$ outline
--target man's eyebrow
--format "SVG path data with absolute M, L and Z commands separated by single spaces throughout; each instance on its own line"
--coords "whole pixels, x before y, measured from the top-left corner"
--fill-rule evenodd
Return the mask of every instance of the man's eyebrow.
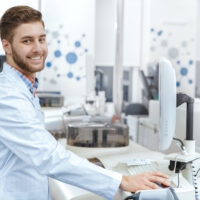
M 41 37 L 46 37 L 46 34 L 42 34 L 42 35 L 39 36 Z
M 24 36 L 20 39 L 24 40 L 22 39 L 30 39 L 35 37 L 33 36 Z M 43 34 L 38 37 L 46 37 L 46 34 Z
M 31 36 L 24 36 L 20 39 L 30 39 L 34 37 Z

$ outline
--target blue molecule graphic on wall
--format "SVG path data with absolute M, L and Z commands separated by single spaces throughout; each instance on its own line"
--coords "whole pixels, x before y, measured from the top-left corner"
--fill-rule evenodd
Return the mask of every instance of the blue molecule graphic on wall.
M 69 64 L 73 64 L 76 63 L 76 62 L 78 58 L 76 54 L 77 53 L 71 52 L 70 52 L 66 55 L 66 59 Z
M 68 78 L 72 78 L 73 77 L 73 73 L 72 72 L 68 72 L 67 75 Z
M 46 65 L 47 67 L 51 67 L 52 65 L 52 63 L 51 62 L 47 62 Z
M 180 70 L 180 72 L 182 76 L 186 76 L 188 72 L 188 69 L 186 67 L 182 67 Z
M 178 90 L 182 89 L 186 90 L 185 86 L 189 87 L 188 88 L 188 89 L 193 87 L 194 85 L 194 79 L 193 81 L 194 73 L 193 67 L 195 64 L 195 58 L 193 52 L 190 51 L 190 43 L 195 40 L 193 38 L 185 40 L 182 36 L 177 34 L 176 31 L 171 32 L 170 33 L 168 28 L 163 30 L 162 26 L 159 27 L 150 27 L 151 40 L 150 47 L 152 60 L 158 57 L 159 56 L 166 56 L 173 63 L 175 70 L 177 74 L 177 80 L 176 85 Z M 174 42 L 174 39 L 176 39 L 176 42 Z M 162 52 L 160 52 L 160 51 L 162 47 Z
M 80 79 L 80 77 L 76 77 L 76 80 L 79 81 Z
M 77 41 L 74 43 L 75 47 L 80 47 L 81 46 L 81 42 L 79 41 Z
M 57 57 L 57 58 L 61 56 L 62 54 L 60 50 L 56 50 L 54 53 L 55 57 Z
M 49 45 L 57 45 L 57 47 L 51 51 L 53 52 L 49 54 L 52 55 L 52 58 L 47 58 L 49 59 L 45 62 L 45 66 L 56 73 L 56 78 L 59 78 L 64 77 L 70 79 L 74 79 L 77 81 L 83 80 L 81 79 L 86 77 L 83 76 L 79 74 L 82 74 L 84 69 L 80 67 L 80 70 L 77 70 L 84 58 L 84 55 L 89 51 L 87 47 L 84 46 L 83 40 L 86 36 L 85 32 L 81 34 L 80 37 L 72 41 L 70 41 L 71 39 L 69 35 L 70 34 L 65 33 L 60 29 L 64 26 L 60 24 L 59 29 L 61 30 L 49 31 L 47 29 L 47 33 L 50 38 L 48 44 Z M 63 62 L 63 59 L 60 58 L 64 58 L 66 68 L 63 71 L 57 67 L 57 62 Z M 49 76 L 48 79 L 50 83 L 54 83 L 52 82 L 52 78 L 51 81 Z M 73 70 L 75 71 L 70 70 L 73 64 Z
M 163 32 L 161 29 L 158 33 L 157 31 L 158 36 L 161 36 Z
M 193 64 L 193 60 L 189 60 L 189 64 L 192 65 Z
M 192 84 L 193 82 L 194 81 L 190 79 L 188 82 L 190 83 L 188 84 Z
M 154 29 L 152 28 L 149 30 L 152 32 L 154 32 Z
M 180 82 L 178 80 L 176 83 L 177 88 L 178 87 L 180 87 Z

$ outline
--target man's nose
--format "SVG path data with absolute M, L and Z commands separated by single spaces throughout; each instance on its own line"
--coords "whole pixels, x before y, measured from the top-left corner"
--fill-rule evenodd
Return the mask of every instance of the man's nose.
M 41 52 L 42 50 L 42 46 L 39 41 L 34 41 L 33 48 L 33 52 Z

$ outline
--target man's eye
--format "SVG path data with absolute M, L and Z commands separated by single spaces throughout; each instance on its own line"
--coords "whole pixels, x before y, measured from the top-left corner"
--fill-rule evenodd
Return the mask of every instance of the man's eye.
M 29 40 L 24 40 L 23 43 L 28 44 L 30 44 L 31 41 Z
M 39 42 L 40 41 L 41 42 L 45 42 L 46 40 L 46 38 L 40 38 Z

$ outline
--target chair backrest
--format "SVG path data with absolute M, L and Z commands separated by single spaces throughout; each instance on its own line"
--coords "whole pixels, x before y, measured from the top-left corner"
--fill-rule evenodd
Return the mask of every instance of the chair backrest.
M 6 56 L 4 55 L 0 55 L 0 72 L 2 72 L 3 68 L 3 63 L 6 62 Z

